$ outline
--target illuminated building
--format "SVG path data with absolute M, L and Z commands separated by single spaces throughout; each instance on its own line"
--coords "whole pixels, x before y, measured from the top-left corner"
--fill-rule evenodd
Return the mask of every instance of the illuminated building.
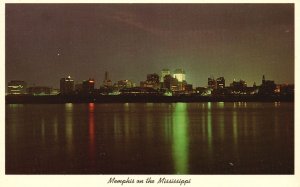
M 182 69 L 176 69 L 173 75 L 173 77 L 177 79 L 179 81 L 177 82 L 181 82 L 185 81 L 185 71 Z
M 82 91 L 85 93 L 90 93 L 94 91 L 95 81 L 94 79 L 89 78 L 88 80 L 84 80 L 82 83 Z
M 182 69 L 176 69 L 173 75 L 174 78 L 178 80 L 177 89 L 177 91 L 183 91 L 185 90 L 185 86 L 187 83 L 185 80 L 186 76 L 185 78 L 185 71 Z
M 197 87 L 195 90 L 197 95 L 206 96 L 213 94 L 212 93 L 212 89 L 211 88 L 201 87 Z
M 215 89 L 217 89 L 217 82 L 213 77 L 209 77 L 208 80 L 208 88 Z
M 168 69 L 163 69 L 161 72 L 160 82 L 164 82 L 164 77 L 167 75 L 171 75 L 170 70 Z
M 119 89 L 125 88 L 129 88 L 134 87 L 134 83 L 131 82 L 133 81 L 127 80 L 120 80 L 116 83 L 118 84 L 113 85 Z
M 60 81 L 60 93 L 63 94 L 69 94 L 73 92 L 74 88 L 74 80 L 70 78 L 72 77 L 68 76 L 67 78 L 61 78 Z
M 216 79 L 216 83 L 217 89 L 220 89 L 225 88 L 225 81 L 224 77 L 220 77 Z
M 112 86 L 112 82 L 109 78 L 109 75 L 107 71 L 106 70 L 104 79 L 103 84 L 105 87 L 109 87 Z
M 166 75 L 164 78 L 164 88 L 166 88 L 171 91 L 178 91 L 178 81 L 175 77 L 174 79 L 171 75 Z
M 25 81 L 15 80 L 11 80 L 13 81 L 8 82 L 8 94 L 26 94 L 26 91 L 27 85 Z
M 141 81 L 140 84 L 141 87 L 145 87 L 157 89 L 160 88 L 160 82 L 159 75 L 155 73 L 151 74 L 148 74 L 147 76 L 147 80 L 145 81 Z
M 48 87 L 38 86 L 33 86 L 35 87 L 31 87 L 27 88 L 27 90 L 28 94 L 33 95 L 50 95 L 52 92 L 52 88 Z

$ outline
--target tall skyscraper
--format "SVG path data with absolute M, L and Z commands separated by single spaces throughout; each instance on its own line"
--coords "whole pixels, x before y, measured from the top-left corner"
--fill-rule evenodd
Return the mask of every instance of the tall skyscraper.
M 217 82 L 212 76 L 208 78 L 208 88 L 215 89 L 217 88 Z
M 160 88 L 160 79 L 158 74 L 154 73 L 152 74 L 148 74 L 147 76 L 147 80 L 145 81 L 141 81 L 140 84 L 141 87 L 148 87 L 156 89 Z
M 164 78 L 164 80 L 163 87 L 166 88 L 171 91 L 176 91 L 180 90 L 178 88 L 178 81 L 175 77 L 174 79 L 171 75 L 166 75 Z
M 109 74 L 106 70 L 104 79 L 103 84 L 105 87 L 109 87 L 112 86 L 112 82 L 109 78 Z
M 69 94 L 73 92 L 74 88 L 74 80 L 70 78 L 72 77 L 68 76 L 67 78 L 61 78 L 60 81 L 60 93 L 63 94 Z
M 82 83 L 82 91 L 85 93 L 90 93 L 94 91 L 95 80 L 90 78 L 88 80 L 84 80 Z
M 173 77 L 177 79 L 179 81 L 177 82 L 181 82 L 185 81 L 185 71 L 182 69 L 176 69 L 173 75 Z
M 224 77 L 220 77 L 216 79 L 217 89 L 224 88 L 225 88 L 225 81 Z
M 161 72 L 160 82 L 164 82 L 164 77 L 171 74 L 170 70 L 168 69 L 163 69 Z

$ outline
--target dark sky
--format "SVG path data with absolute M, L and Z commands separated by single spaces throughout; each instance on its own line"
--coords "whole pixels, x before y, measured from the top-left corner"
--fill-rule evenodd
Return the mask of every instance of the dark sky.
M 105 4 L 6 4 L 6 82 L 12 80 L 25 80 L 30 85 L 59 87 L 59 79 L 71 75 L 75 81 L 79 82 L 90 77 L 96 79 L 98 88 L 104 78 L 104 73 L 107 69 L 112 80 L 131 79 L 139 85 L 139 81 L 145 80 L 148 73 L 160 73 L 161 69 L 168 68 L 173 71 L 177 68 L 183 68 L 186 72 L 187 82 L 197 86 L 206 86 L 208 77 L 212 75 L 216 78 L 224 75 L 227 85 L 235 79 L 245 79 L 250 87 L 255 82 L 260 85 L 263 74 L 277 83 L 294 83 L 294 4 L 117 4 L 113 5 Z

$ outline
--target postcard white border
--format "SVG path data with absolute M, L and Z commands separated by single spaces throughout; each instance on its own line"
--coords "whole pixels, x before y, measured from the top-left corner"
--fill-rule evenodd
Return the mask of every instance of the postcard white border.
M 297 54 L 299 43 L 299 25 L 300 21 L 299 16 L 299 2 L 288 0 L 263 0 L 241 1 L 215 0 L 211 1 L 207 0 L 196 1 L 172 0 L 166 0 L 162 1 L 156 0 L 147 0 L 141 1 L 135 0 L 127 1 L 105 0 L 100 1 L 92 0 L 83 1 L 83 0 L 62 1 L 58 0 L 45 1 L 37 0 L 8 0 L 4 2 L 1 0 L 0 9 L 0 25 L 1 23 L 0 38 L 0 52 L 1 64 L 0 68 L 1 82 L 0 87 L 1 101 L 1 106 L 0 151 L 0 186 L 7 187 L 56 187 L 60 186 L 83 187 L 121 186 L 120 184 L 107 184 L 107 182 L 111 176 L 118 178 L 125 178 L 130 177 L 136 179 L 144 179 L 150 176 L 153 178 L 157 179 L 162 176 L 154 175 L 5 175 L 5 107 L 5 102 L 4 98 L 5 92 L 5 3 L 294 3 L 295 5 L 295 107 L 295 158 L 299 158 L 299 129 L 298 125 L 299 121 L 299 100 L 297 96 L 299 93 L 299 72 L 299 59 L 297 58 Z M 206 187 L 208 186 L 236 187 L 261 187 L 283 187 L 281 186 L 294 187 L 300 187 L 299 164 L 299 159 L 295 159 L 295 175 L 163 175 L 176 178 L 192 179 L 192 183 L 185 186 L 189 186 Z M 181 186 L 178 184 L 141 184 L 124 184 L 123 187 L 136 186 L 162 186 L 166 187 L 173 186 Z

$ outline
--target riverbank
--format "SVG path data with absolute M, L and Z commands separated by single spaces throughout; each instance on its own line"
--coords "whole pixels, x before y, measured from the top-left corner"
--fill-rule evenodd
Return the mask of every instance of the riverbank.
M 140 103 L 160 103 L 191 102 L 281 102 L 294 102 L 294 96 L 264 96 L 260 95 L 246 96 L 183 96 L 169 96 L 147 95 L 132 96 L 126 95 L 119 95 L 115 96 L 105 95 L 72 95 L 68 96 L 64 95 L 55 95 L 39 96 L 25 95 L 21 96 L 11 95 L 7 95 L 5 98 L 6 104 L 14 104 L 37 103 L 44 104 L 67 103 Z

